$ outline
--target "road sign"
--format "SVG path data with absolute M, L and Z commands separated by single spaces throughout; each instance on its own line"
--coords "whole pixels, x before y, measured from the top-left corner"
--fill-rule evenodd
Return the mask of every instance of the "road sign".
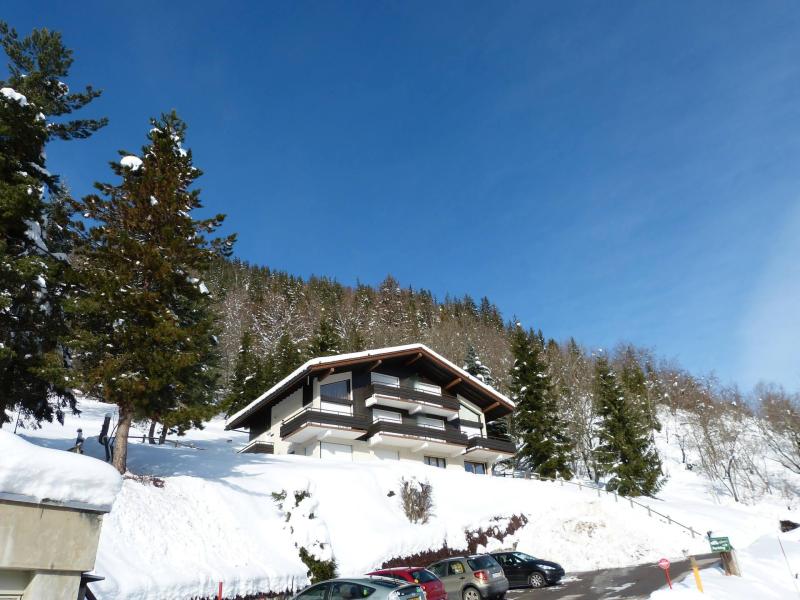
M 666 580 L 668 584 L 670 589 L 672 589 L 671 579 L 669 573 L 670 562 L 667 558 L 663 558 L 658 561 L 658 566 L 664 571 Z
M 733 548 L 728 537 L 709 537 L 709 541 L 712 552 L 731 552 Z

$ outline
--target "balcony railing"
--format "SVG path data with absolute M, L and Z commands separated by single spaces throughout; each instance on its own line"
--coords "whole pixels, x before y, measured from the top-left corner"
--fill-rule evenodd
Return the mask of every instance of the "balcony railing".
M 467 446 L 468 440 L 467 436 L 459 431 L 447 428 L 441 429 L 411 424 L 399 423 L 387 421 L 377 421 L 368 427 L 367 438 L 382 433 L 398 436 L 421 439 L 438 441 L 463 446 Z
M 367 416 L 362 414 L 353 414 L 348 411 L 334 411 L 322 410 L 309 406 L 281 422 L 280 435 L 283 439 L 306 425 L 317 425 L 321 426 L 360 430 L 366 431 L 369 424 L 369 420 Z
M 516 454 L 516 447 L 513 442 L 499 438 L 488 438 L 476 436 L 468 439 L 467 450 L 468 451 L 475 449 L 482 449 L 499 452 L 512 454 Z
M 460 404 L 456 396 L 445 394 L 436 394 L 422 391 L 409 387 L 388 385 L 377 383 L 372 383 L 367 388 L 367 397 L 374 395 L 396 398 L 412 402 L 437 406 L 446 409 L 452 410 L 457 412 L 460 408 Z

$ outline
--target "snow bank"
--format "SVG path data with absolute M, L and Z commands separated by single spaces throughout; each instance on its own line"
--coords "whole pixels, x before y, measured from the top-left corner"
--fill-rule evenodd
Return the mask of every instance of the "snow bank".
M 704 599 L 709 600 L 773 600 L 800 597 L 800 583 L 797 578 L 800 571 L 800 534 L 796 531 L 788 534 L 763 536 L 746 548 L 736 553 L 742 577 L 726 576 L 720 566 L 700 571 L 704 590 L 702 594 L 697 590 L 693 574 L 673 584 L 674 590 L 663 589 L 651 594 L 650 598 L 656 600 Z
M 39 447 L 10 432 L 0 430 L 0 494 L 19 500 L 75 505 L 106 511 L 110 509 L 120 489 L 122 481 L 120 476 L 114 468 L 103 462 L 87 456 Z

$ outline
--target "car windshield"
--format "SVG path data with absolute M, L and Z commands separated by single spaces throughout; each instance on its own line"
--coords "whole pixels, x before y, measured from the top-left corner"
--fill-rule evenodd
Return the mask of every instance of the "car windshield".
M 539 560 L 535 557 L 522 552 L 515 552 L 514 555 L 524 561 L 532 561 Z
M 411 571 L 411 575 L 415 580 L 417 582 L 422 583 L 426 583 L 436 581 L 437 578 L 429 571 L 425 569 Z
M 487 555 L 470 557 L 467 561 L 470 567 L 473 571 L 481 569 L 489 569 L 498 566 L 498 563 L 491 556 Z

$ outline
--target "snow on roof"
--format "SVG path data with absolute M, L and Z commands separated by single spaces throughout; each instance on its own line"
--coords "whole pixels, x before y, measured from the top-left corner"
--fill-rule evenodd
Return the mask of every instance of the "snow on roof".
M 32 444 L 15 434 L 0 430 L 0 455 L 3 459 L 0 463 L 0 498 L 17 501 L 60 505 L 109 512 L 122 485 L 122 478 L 112 466 L 94 458 L 65 451 L 45 448 Z
M 444 357 L 421 343 L 410 344 L 316 358 L 310 359 L 261 395 L 245 407 L 227 419 L 225 427 L 229 427 L 239 419 L 257 408 L 262 402 L 294 379 L 313 367 L 322 366 L 327 364 L 373 357 L 377 357 L 387 354 L 393 354 L 408 351 L 418 350 L 443 363 L 457 372 L 462 379 L 468 380 L 475 385 L 506 403 L 512 408 L 516 405 L 504 395 Z

